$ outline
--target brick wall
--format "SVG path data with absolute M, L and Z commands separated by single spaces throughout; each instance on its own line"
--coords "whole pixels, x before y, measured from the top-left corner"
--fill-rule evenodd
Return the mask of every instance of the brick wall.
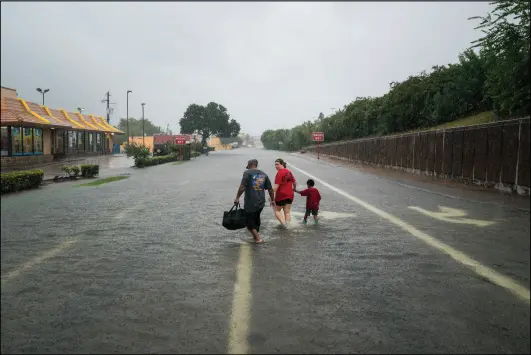
M 48 164 L 52 162 L 53 156 L 50 154 L 43 154 L 45 155 L 27 156 L 19 156 L 5 157 L 1 157 L 1 167 L 11 169 L 30 169 L 37 166 L 42 165 Z
M 515 191 L 521 194 L 529 194 L 530 182 L 530 147 L 530 118 L 524 118 L 487 124 L 432 131 L 324 144 L 319 147 L 321 154 L 345 160 L 393 168 L 419 174 L 430 175 L 483 185 L 509 191 Z M 317 146 L 310 146 L 307 151 L 317 153 Z

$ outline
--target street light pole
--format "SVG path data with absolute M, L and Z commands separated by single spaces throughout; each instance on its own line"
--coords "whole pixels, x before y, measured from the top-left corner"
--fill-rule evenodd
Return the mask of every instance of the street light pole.
M 130 90 L 128 90 L 127 93 L 127 100 L 126 117 L 127 129 L 128 145 L 130 142 L 130 138 L 129 123 L 128 108 L 129 94 L 133 92 Z
M 145 144 L 145 139 L 144 126 L 145 122 L 144 115 L 144 109 L 145 103 L 140 104 L 142 105 L 142 141 L 144 146 Z
M 41 88 L 37 88 L 37 90 L 36 88 L 37 92 L 41 93 L 43 98 L 42 99 L 42 104 L 44 107 L 44 98 L 46 93 L 49 92 L 49 89 L 42 90 Z

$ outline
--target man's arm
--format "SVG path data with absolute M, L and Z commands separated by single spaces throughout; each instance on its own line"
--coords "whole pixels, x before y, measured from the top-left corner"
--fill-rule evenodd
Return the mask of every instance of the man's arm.
M 271 188 L 267 190 L 269 191 L 268 192 L 270 197 L 270 202 L 271 206 L 274 206 L 275 204 L 274 192 L 272 188 Z
M 266 188 L 268 192 L 270 197 L 270 205 L 273 206 L 275 205 L 275 191 L 276 191 L 272 186 L 271 182 L 268 176 L 266 176 L 265 185 L 265 190 Z M 278 189 L 278 184 L 277 187 Z
M 239 200 L 241 196 L 245 191 L 246 187 L 244 185 L 240 184 L 239 189 L 238 187 L 237 194 L 235 200 L 234 199 L 235 204 L 238 203 Z
M 244 172 L 239 188 L 238 188 L 236 197 L 234 201 L 235 204 L 238 204 L 241 196 L 245 191 L 246 190 L 246 186 L 248 183 L 248 177 L 246 173 Z

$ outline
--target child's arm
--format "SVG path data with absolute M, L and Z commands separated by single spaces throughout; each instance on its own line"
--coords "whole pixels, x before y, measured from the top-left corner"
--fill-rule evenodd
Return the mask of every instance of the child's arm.
M 308 196 L 308 189 L 304 189 L 306 190 L 298 191 L 298 193 L 302 196 Z

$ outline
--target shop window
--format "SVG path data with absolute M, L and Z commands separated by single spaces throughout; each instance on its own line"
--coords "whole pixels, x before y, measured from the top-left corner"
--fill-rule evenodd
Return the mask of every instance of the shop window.
M 96 150 L 97 152 L 101 152 L 102 149 L 101 142 L 102 144 L 101 139 L 101 134 L 98 133 L 96 136 Z
M 74 131 L 69 131 L 68 134 L 68 146 L 70 151 L 75 150 L 76 146 L 77 146 L 76 141 L 76 132 Z
M 34 153 L 37 154 L 42 154 L 43 152 L 43 130 L 40 128 L 35 128 L 34 131 Z
M 0 127 L 0 134 L 1 132 L 0 139 L 0 148 L 1 156 L 7 156 L 9 152 L 9 132 L 8 127 Z
M 89 132 L 88 133 L 88 146 L 87 151 L 92 152 L 94 151 L 93 137 L 93 133 Z
M 12 148 L 12 155 L 22 155 L 23 151 L 22 138 L 22 128 L 18 127 L 13 127 L 11 128 L 11 132 L 12 138 L 11 136 Z
M 84 149 L 84 132 L 77 132 L 77 149 L 83 151 Z
M 56 147 L 55 152 L 58 153 L 65 153 L 65 148 L 64 143 L 65 145 L 66 137 L 65 139 L 67 132 L 65 131 L 57 131 L 56 136 Z
M 25 155 L 29 155 L 33 153 L 33 128 L 23 128 L 23 152 Z

